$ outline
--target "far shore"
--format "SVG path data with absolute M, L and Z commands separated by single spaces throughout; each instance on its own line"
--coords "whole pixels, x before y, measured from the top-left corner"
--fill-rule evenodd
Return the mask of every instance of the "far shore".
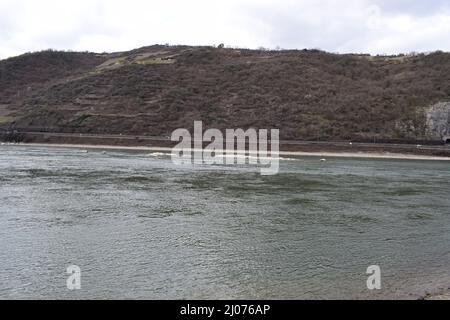
M 306 157 L 337 158 L 355 158 L 378 159 L 388 159 L 411 160 L 421 160 L 444 161 L 450 161 L 450 157 L 431 156 L 384 152 L 320 152 L 280 151 L 279 154 L 282 158 L 283 156 Z M 116 150 L 126 150 L 139 151 L 156 152 L 171 153 L 173 148 L 163 147 L 128 146 L 101 145 L 81 144 L 64 144 L 42 143 L 21 143 L 14 145 L 21 146 L 34 147 L 57 148 L 91 149 Z
M 433 301 L 450 301 L 450 293 L 448 293 L 446 294 L 436 295 L 432 296 L 428 296 L 424 299 L 426 300 Z

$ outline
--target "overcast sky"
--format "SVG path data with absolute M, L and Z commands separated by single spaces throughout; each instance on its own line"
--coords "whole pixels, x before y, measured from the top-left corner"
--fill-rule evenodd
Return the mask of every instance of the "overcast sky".
M 128 50 L 152 44 L 218 45 L 223 42 L 227 45 L 251 48 L 263 47 L 274 48 L 318 48 L 333 52 L 363 52 L 375 54 L 441 50 L 450 51 L 450 0 L 220 0 L 76 0 L 0 0 L 0 59 L 28 52 L 51 48 L 103 52 Z

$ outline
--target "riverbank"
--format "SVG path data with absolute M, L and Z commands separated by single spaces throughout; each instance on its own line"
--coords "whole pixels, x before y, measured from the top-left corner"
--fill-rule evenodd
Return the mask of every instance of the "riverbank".
M 445 293 L 447 294 L 434 295 L 425 297 L 425 300 L 432 301 L 450 301 L 450 293 Z
M 355 158 L 378 159 L 418 160 L 443 161 L 450 161 L 450 157 L 432 156 L 385 152 L 370 152 L 366 151 L 354 152 L 323 152 L 287 151 L 280 151 L 279 155 L 283 157 L 287 156 L 292 157 L 310 157 L 333 158 Z M 108 150 L 128 150 L 135 151 L 156 152 L 171 153 L 172 148 L 166 147 L 154 147 L 138 146 L 104 145 L 82 144 L 65 144 L 43 143 L 21 143 L 19 144 L 13 144 L 18 146 L 56 148 L 63 148 L 86 149 L 91 150 L 95 149 Z
M 403 158 L 411 156 L 420 160 L 425 159 L 431 159 L 428 157 L 450 158 L 450 146 L 445 145 L 434 141 L 413 142 L 399 141 L 383 142 L 329 141 L 311 141 L 289 140 L 281 140 L 279 143 L 279 149 L 286 155 L 293 155 L 297 154 L 301 156 L 308 154 L 315 156 L 332 156 L 336 155 L 342 157 L 370 157 L 375 156 L 378 158 Z M 178 143 L 171 141 L 170 137 L 164 136 L 126 135 L 71 133 L 43 132 L 20 132 L 14 141 L 10 138 L 0 136 L 0 141 L 18 142 L 30 144 L 73 145 L 82 145 L 103 147 L 104 146 L 111 146 L 123 148 L 154 148 L 159 151 L 162 148 L 172 148 Z

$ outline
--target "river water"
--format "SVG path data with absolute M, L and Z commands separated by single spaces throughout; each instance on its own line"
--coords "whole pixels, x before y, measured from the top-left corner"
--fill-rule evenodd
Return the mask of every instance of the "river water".
M 424 294 L 450 288 L 450 163 L 437 161 L 346 159 L 331 158 L 325 163 L 314 157 L 282 160 L 280 175 L 264 177 L 251 167 L 176 167 L 167 155 L 141 152 L 92 150 L 88 153 L 72 149 L 1 146 L 0 158 L 0 298 L 27 299 L 284 299 L 354 299 L 417 298 Z M 69 291 L 66 285 L 66 268 L 74 264 L 81 268 L 81 290 Z M 372 265 L 380 265 L 382 273 L 382 290 L 367 290 L 367 268 Z

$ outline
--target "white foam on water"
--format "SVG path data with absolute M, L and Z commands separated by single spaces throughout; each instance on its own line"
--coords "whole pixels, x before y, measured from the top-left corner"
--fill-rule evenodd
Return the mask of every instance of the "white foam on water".
M 165 153 L 156 152 L 154 153 L 149 154 L 146 156 L 153 157 L 159 157 L 168 156 L 171 154 Z

